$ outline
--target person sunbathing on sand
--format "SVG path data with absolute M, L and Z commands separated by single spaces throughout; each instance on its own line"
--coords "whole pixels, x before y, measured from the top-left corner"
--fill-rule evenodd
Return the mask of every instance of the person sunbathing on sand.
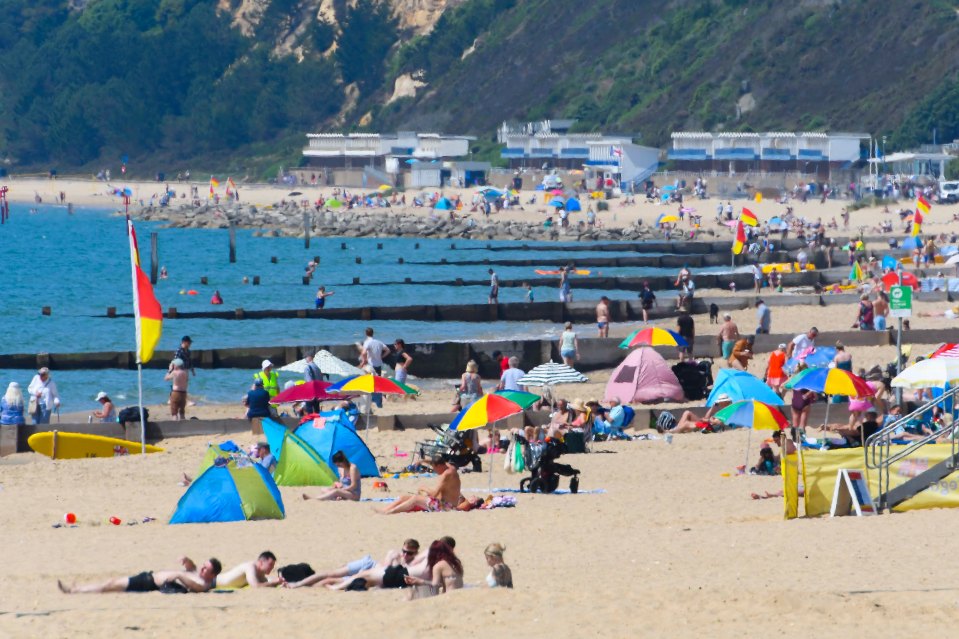
M 275 587 L 282 583 L 279 578 L 270 579 L 269 574 L 273 571 L 276 561 L 275 555 L 269 551 L 265 551 L 255 560 L 240 564 L 219 575 L 215 581 L 218 588 L 241 588 L 248 585 L 253 588 L 260 587 Z
M 212 588 L 222 567 L 217 559 L 211 558 L 198 569 L 194 562 L 187 557 L 181 558 L 182 570 L 146 571 L 130 577 L 115 578 L 101 583 L 67 587 L 59 579 L 57 583 L 59 588 L 64 594 L 133 592 L 149 592 L 163 590 L 169 590 L 183 592 L 206 592 Z
M 345 590 L 350 583 L 356 579 L 365 579 L 368 587 L 399 588 L 404 586 L 402 577 L 408 574 L 426 577 L 426 553 L 420 553 L 420 545 L 416 539 L 408 539 L 403 542 L 401 549 L 390 551 L 379 565 L 368 555 L 332 570 L 321 573 L 317 573 L 298 582 L 292 582 L 284 584 L 286 588 L 297 588 L 313 586 L 317 584 L 336 590 Z M 387 576 L 387 569 L 392 567 L 390 573 L 399 575 L 398 579 Z M 406 572 L 398 569 L 403 568 Z
M 463 498 L 461 491 L 461 482 L 456 468 L 448 464 L 444 455 L 440 454 L 432 457 L 430 461 L 433 471 L 439 476 L 435 488 L 421 488 L 416 495 L 401 496 L 394 503 L 376 511 L 382 514 L 392 514 L 423 511 L 432 512 L 440 512 L 454 510 Z
M 361 494 L 361 474 L 356 464 L 351 463 L 341 450 L 333 455 L 332 461 L 339 471 L 340 481 L 335 483 L 331 487 L 325 488 L 319 495 L 312 497 L 304 493 L 301 497 L 305 500 L 313 499 L 318 500 L 340 500 L 359 501 Z

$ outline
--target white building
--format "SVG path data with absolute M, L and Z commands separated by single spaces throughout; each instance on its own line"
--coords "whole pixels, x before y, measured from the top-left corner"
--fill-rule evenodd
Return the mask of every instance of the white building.
M 719 133 L 697 132 L 675 132 L 671 134 L 672 143 L 667 155 L 677 170 L 704 171 L 733 174 L 753 171 L 776 172 L 798 171 L 826 178 L 832 170 L 848 168 L 863 158 L 861 146 L 862 141 L 871 139 L 866 133 L 775 132 L 751 133 L 723 132 Z
M 659 149 L 633 144 L 631 136 L 594 133 L 572 133 L 568 132 L 575 120 L 545 120 L 540 122 L 529 122 L 523 124 L 504 122 L 498 130 L 498 140 L 504 147 L 500 153 L 512 169 L 534 168 L 539 169 L 589 169 L 614 176 L 619 181 L 642 181 L 658 169 Z

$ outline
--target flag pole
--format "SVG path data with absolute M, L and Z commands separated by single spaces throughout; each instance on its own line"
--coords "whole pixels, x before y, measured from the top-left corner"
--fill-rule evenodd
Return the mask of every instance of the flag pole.
M 146 448 L 145 438 L 146 434 L 144 409 L 143 405 L 142 366 L 138 359 L 137 365 L 138 377 L 138 399 L 140 422 L 141 438 L 141 455 L 145 456 L 146 452 L 145 448 Z

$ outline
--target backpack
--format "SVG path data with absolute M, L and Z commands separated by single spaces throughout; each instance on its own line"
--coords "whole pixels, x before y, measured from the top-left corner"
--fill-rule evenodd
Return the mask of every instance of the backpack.
M 279 574 L 286 582 L 293 583 L 301 581 L 315 574 L 315 572 L 308 563 L 298 563 L 281 567 L 278 571 Z
M 673 429 L 677 423 L 676 418 L 668 411 L 662 411 L 659 416 L 656 423 L 657 430 L 664 432 Z
M 627 405 L 622 406 L 624 414 L 623 422 L 620 428 L 625 428 L 629 426 L 633 421 L 635 417 L 635 411 L 632 407 Z
M 136 406 L 129 406 L 131 407 L 126 407 L 119 411 L 117 415 L 117 421 L 122 425 L 128 422 L 140 422 L 140 407 Z M 149 421 L 149 409 L 145 407 L 143 409 L 144 420 Z

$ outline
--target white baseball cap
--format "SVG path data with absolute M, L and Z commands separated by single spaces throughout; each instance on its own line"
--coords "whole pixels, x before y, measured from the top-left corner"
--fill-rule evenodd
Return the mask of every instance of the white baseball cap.
M 264 369 L 268 368 L 273 366 L 271 361 L 267 359 L 266 359 L 262 361 L 261 368 Z
M 108 396 L 105 392 L 101 391 L 96 395 L 95 401 L 98 401 L 105 398 L 108 398 Z

